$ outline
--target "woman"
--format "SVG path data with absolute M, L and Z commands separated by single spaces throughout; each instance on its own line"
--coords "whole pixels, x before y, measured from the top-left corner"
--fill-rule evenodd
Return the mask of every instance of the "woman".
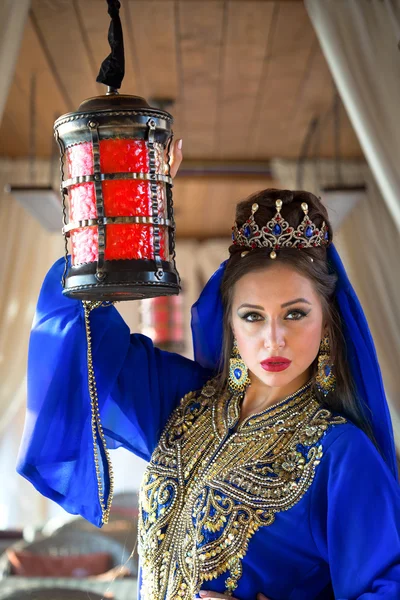
M 96 439 L 97 460 L 93 459 L 90 397 L 87 388 L 85 313 L 81 303 L 61 296 L 62 261 L 58 261 L 47 275 L 40 296 L 30 344 L 28 414 L 18 469 L 43 494 L 100 526 L 107 515 L 112 488 L 103 441 L 112 449 L 121 445 L 149 461 L 140 490 L 140 599 L 149 600 L 190 599 L 194 597 L 287 600 L 400 598 L 400 495 L 395 473 L 395 457 L 391 425 L 372 342 L 362 312 L 332 244 L 332 233 L 325 208 L 313 194 L 283 190 L 265 190 L 238 205 L 229 258 L 209 281 L 191 312 L 196 362 L 154 348 L 148 337 L 131 335 L 114 307 L 100 307 L 90 313 L 91 340 L 102 429 Z

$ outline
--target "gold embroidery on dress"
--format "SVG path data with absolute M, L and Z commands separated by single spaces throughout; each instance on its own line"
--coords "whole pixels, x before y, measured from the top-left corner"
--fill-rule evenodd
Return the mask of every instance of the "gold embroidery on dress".
M 201 587 L 202 582 L 227 573 L 225 584 L 227 594 L 233 594 L 242 573 L 242 560 L 246 553 L 250 539 L 259 528 L 273 524 L 276 513 L 290 509 L 302 498 L 312 482 L 322 455 L 320 440 L 330 426 L 347 422 L 343 417 L 334 415 L 319 404 L 312 394 L 309 384 L 290 397 L 259 414 L 248 417 L 233 431 L 240 414 L 239 399 L 224 394 L 218 398 L 212 380 L 199 392 L 188 393 L 170 417 L 145 473 L 140 493 L 139 528 L 139 550 L 143 569 L 141 595 L 144 600 L 191 600 Z
M 241 403 L 243 396 L 238 394 L 232 397 L 229 402 L 227 406 L 227 425 L 230 430 L 235 426 L 239 419 L 240 415 L 240 411 Z M 223 403 L 219 403 L 222 405 L 223 407 Z

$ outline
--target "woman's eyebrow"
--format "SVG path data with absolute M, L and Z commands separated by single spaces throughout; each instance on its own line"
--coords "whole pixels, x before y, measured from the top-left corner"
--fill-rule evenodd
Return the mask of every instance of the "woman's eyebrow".
M 305 303 L 311 305 L 311 302 L 310 302 L 304 298 L 298 298 L 293 300 L 292 300 L 285 303 L 281 305 L 281 308 L 284 308 L 293 304 L 300 303 Z M 239 306 L 237 310 L 241 310 L 240 309 L 245 307 L 255 309 L 264 310 L 264 307 L 260 305 L 256 305 L 245 303 L 244 303 Z
M 257 309 L 261 310 L 265 310 L 264 309 L 262 306 L 258 305 L 256 305 L 244 303 L 239 306 L 237 310 L 241 310 L 240 309 L 245 307 Z
M 311 302 L 310 302 L 304 298 L 298 298 L 291 301 L 289 301 L 281 305 L 281 308 L 284 308 L 293 304 L 300 303 L 305 303 L 311 305 Z

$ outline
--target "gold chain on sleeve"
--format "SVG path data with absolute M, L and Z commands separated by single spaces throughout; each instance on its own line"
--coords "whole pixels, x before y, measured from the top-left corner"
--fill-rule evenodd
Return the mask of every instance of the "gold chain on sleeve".
M 91 404 L 91 421 L 93 444 L 94 459 L 98 485 L 98 493 L 102 514 L 102 524 L 107 524 L 109 519 L 114 490 L 114 477 L 112 465 L 103 430 L 100 418 L 97 389 L 92 356 L 92 347 L 90 323 L 90 312 L 105 303 L 101 301 L 83 301 L 87 347 L 88 385 Z M 107 463 L 109 479 L 109 493 L 106 505 L 104 497 L 105 490 L 102 481 L 99 462 L 98 438 L 103 448 Z M 106 303 L 108 305 L 113 303 Z

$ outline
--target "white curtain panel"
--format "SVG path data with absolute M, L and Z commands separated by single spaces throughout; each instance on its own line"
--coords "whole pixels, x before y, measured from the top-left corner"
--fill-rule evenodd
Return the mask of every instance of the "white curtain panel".
M 33 513 L 38 523 L 46 517 L 49 502 L 36 493 L 30 484 L 16 473 L 15 466 L 18 448 L 22 433 L 25 413 L 26 389 L 26 371 L 28 340 L 37 299 L 45 273 L 54 261 L 62 255 L 64 246 L 61 231 L 61 214 L 60 219 L 60 233 L 50 234 L 12 196 L 3 190 L 6 184 L 25 185 L 30 183 L 31 171 L 29 161 L 2 159 L 0 163 L 0 374 L 0 471 L 2 475 L 2 484 L 0 488 L 0 527 L 17 527 L 31 524 Z M 36 161 L 36 183 L 44 185 L 49 185 L 49 161 Z
M 400 146 L 400 120 L 399 116 L 400 96 L 400 52 L 399 48 L 400 16 L 399 0 L 305 0 L 305 4 L 334 79 L 366 157 L 397 228 L 400 230 L 400 170 L 399 166 Z
M 338 231 L 334 233 L 334 242 L 344 263 L 350 279 L 359 297 L 368 321 L 375 343 L 388 399 L 393 419 L 397 447 L 400 448 L 400 312 L 398 300 L 400 296 L 400 274 L 399 263 L 400 235 L 383 199 L 367 164 L 359 162 L 343 162 L 342 167 L 342 183 L 348 185 L 366 184 L 367 190 L 364 199 L 358 202 L 342 223 Z M 321 187 L 335 185 L 336 173 L 334 161 L 325 160 L 319 162 L 317 174 L 314 161 L 306 161 L 304 165 L 303 188 L 318 195 Z M 282 188 L 292 189 L 296 187 L 297 164 L 293 161 L 273 160 L 271 166 L 275 178 L 280 181 Z
M 26 371 L 27 345 L 36 302 L 44 275 L 53 262 L 63 254 L 64 245 L 61 230 L 62 225 L 60 213 L 60 233 L 50 234 L 9 194 L 4 191 L 6 184 L 25 185 L 30 183 L 30 166 L 28 160 L 14 160 L 2 159 L 0 163 L 0 297 L 0 380 L 2 384 L 0 390 L 0 436 L 19 406 L 24 403 L 25 396 L 21 387 Z M 49 162 L 44 160 L 36 163 L 36 178 L 38 184 L 49 185 Z
M 19 52 L 24 29 L 30 6 L 30 0 L 1 0 L 0 5 L 0 122 L 1 122 L 8 95 L 14 76 L 15 67 Z

